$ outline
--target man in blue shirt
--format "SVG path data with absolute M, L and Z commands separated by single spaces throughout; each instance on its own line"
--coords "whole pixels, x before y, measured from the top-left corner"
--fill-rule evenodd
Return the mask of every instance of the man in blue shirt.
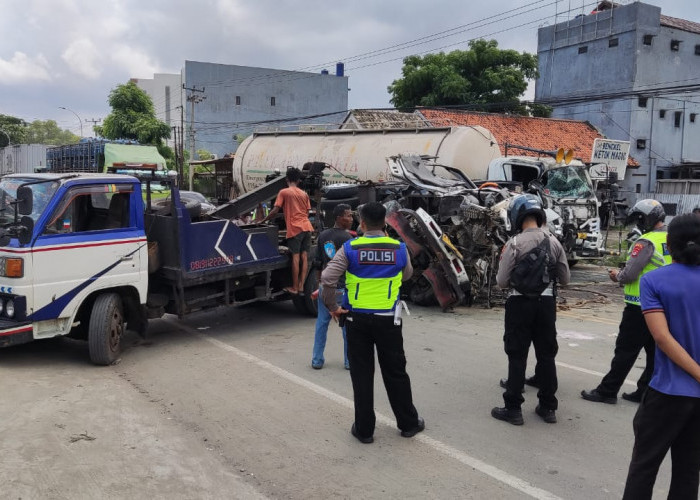
M 697 292 L 700 288 L 700 218 L 692 214 L 676 216 L 669 226 L 667 243 L 674 263 L 650 272 L 643 276 L 640 283 L 642 312 L 656 344 L 654 371 L 648 388 L 643 397 L 633 423 L 635 442 L 623 499 L 651 499 L 658 468 L 670 448 L 672 457 L 672 475 L 668 498 L 697 498 L 700 473 L 700 298 Z

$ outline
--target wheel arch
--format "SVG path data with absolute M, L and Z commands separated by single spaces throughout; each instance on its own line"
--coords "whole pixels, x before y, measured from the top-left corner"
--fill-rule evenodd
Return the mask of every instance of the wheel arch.
M 128 285 L 120 286 L 96 290 L 90 293 L 82 302 L 73 320 L 73 323 L 80 322 L 70 336 L 86 339 L 88 331 L 90 318 L 95 301 L 98 296 L 108 293 L 116 293 L 121 297 L 122 301 L 123 314 L 129 330 L 133 330 L 141 334 L 145 333 L 147 323 L 147 319 L 141 304 L 140 296 L 136 287 Z

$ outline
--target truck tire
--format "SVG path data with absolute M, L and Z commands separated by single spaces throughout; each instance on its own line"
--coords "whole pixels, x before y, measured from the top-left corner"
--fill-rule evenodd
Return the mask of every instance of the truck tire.
M 124 318 L 122 301 L 119 295 L 115 293 L 105 293 L 96 298 L 90 317 L 88 340 L 90 360 L 95 364 L 106 366 L 111 364 L 117 360 L 121 351 L 121 338 L 124 331 Z
M 320 209 L 326 211 L 332 211 L 334 207 L 340 204 L 348 204 L 353 209 L 357 208 L 359 204 L 359 197 L 348 197 L 350 198 L 336 199 L 331 199 L 325 198 L 321 199 L 319 206 Z
M 190 199 L 182 199 L 181 201 L 185 207 L 191 220 L 200 216 L 202 211 L 200 202 Z M 156 200 L 151 203 L 152 208 L 158 212 L 158 215 L 172 215 L 172 204 L 170 199 L 162 199 L 160 200 Z
M 318 284 L 317 273 L 315 269 L 311 269 L 304 284 L 304 294 L 293 296 L 292 300 L 295 307 L 301 314 L 317 317 L 318 310 L 317 305 L 318 307 L 317 301 L 312 299 L 311 296 L 314 291 L 318 289 Z
M 353 210 L 359 206 L 359 198 L 355 197 L 340 199 L 321 199 L 319 206 L 320 210 L 325 214 L 323 221 L 324 227 L 333 227 L 335 221 L 333 217 L 333 209 L 339 204 L 344 203 L 349 205 Z
M 329 200 L 338 200 L 355 197 L 358 195 L 358 186 L 355 184 L 332 184 L 324 187 L 323 190 L 323 197 Z

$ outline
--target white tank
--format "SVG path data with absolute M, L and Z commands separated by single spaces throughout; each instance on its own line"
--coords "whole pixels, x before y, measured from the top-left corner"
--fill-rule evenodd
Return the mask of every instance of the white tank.
M 481 126 L 440 128 L 367 130 L 344 130 L 301 132 L 273 132 L 255 133 L 244 140 L 236 151 L 233 164 L 233 181 L 239 193 L 246 192 L 264 183 L 265 176 L 277 170 L 284 173 L 287 166 L 302 167 L 304 163 L 315 161 L 327 163 L 333 166 L 334 170 L 326 169 L 324 176 L 328 182 L 351 182 L 355 180 L 365 180 L 382 181 L 391 179 L 386 157 L 404 153 L 415 153 L 438 157 L 438 163 L 457 168 L 473 178 L 484 178 L 489 162 L 501 155 L 495 138 L 490 131 Z

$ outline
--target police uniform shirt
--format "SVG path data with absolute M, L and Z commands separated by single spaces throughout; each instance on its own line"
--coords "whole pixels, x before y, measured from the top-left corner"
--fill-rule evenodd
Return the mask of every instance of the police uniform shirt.
M 498 286 L 505 289 L 510 287 L 510 276 L 513 269 L 521 256 L 533 249 L 541 243 L 545 237 L 550 237 L 550 247 L 551 255 L 556 262 L 556 279 L 559 284 L 564 285 L 568 284 L 570 280 L 570 272 L 565 252 L 560 242 L 546 230 L 542 228 L 528 228 L 508 240 L 503 249 L 496 278 Z
M 329 311 L 334 312 L 338 307 L 336 300 L 336 290 L 339 281 L 344 276 L 349 264 L 342 245 L 338 250 L 333 258 L 328 264 L 322 273 L 321 280 L 322 294 L 321 298 Z M 406 250 L 407 254 L 406 264 L 402 271 L 402 281 L 406 281 L 411 278 L 413 271 L 408 250 Z M 385 233 L 381 230 L 366 231 L 365 236 L 385 236 Z
M 654 245 L 648 240 L 641 238 L 635 241 L 629 254 L 624 268 L 620 270 L 617 276 L 617 280 L 620 284 L 620 286 L 635 282 L 639 277 L 646 265 L 650 262 L 655 251 Z M 663 227 L 653 230 L 653 232 L 667 232 L 667 227 L 664 225 Z

